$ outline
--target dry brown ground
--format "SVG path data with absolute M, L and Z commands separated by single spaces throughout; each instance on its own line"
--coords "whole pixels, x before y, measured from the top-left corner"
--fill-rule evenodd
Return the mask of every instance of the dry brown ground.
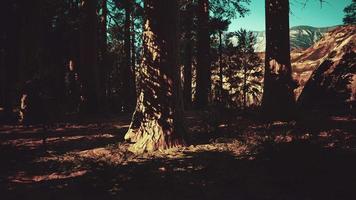
M 85 120 L 82 122 L 60 123 L 44 132 L 37 126 L 26 127 L 19 125 L 0 126 L 0 199 L 77 199 L 197 199 L 317 199 L 356 199 L 356 155 L 355 120 L 343 118 L 335 118 L 329 121 L 308 124 L 273 122 L 275 123 L 265 123 L 239 118 L 234 119 L 227 124 L 222 123 L 214 133 L 206 133 L 201 121 L 195 117 L 188 117 L 191 139 L 191 146 L 148 154 L 135 155 L 127 151 L 128 144 L 121 141 L 129 123 L 129 117 Z M 43 138 L 47 138 L 44 145 Z

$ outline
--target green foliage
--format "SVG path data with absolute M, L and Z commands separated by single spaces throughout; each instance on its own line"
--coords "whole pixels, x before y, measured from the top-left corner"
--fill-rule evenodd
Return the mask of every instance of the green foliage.
M 213 33 L 217 33 L 225 31 L 228 29 L 229 25 L 231 22 L 229 20 L 225 20 L 221 18 L 218 18 L 214 17 L 210 19 L 210 32 Z
M 256 38 L 252 32 L 241 29 L 239 31 L 226 34 L 225 37 L 225 51 L 224 60 L 226 68 L 225 73 L 224 72 L 228 84 L 230 101 L 238 105 L 242 105 L 244 95 L 246 95 L 248 105 L 258 105 L 261 99 L 262 91 L 262 82 L 263 74 L 261 60 L 258 56 L 254 51 L 254 46 L 256 42 Z M 238 40 L 236 44 L 234 44 L 234 40 Z
M 250 0 L 210 0 L 211 12 L 213 15 L 215 17 L 223 19 L 232 19 L 238 17 L 238 16 L 243 17 L 249 12 L 249 9 L 245 6 L 250 3 Z
M 345 17 L 343 19 L 344 24 L 356 24 L 356 0 L 353 0 L 351 4 L 344 8 L 346 9 L 344 9 Z

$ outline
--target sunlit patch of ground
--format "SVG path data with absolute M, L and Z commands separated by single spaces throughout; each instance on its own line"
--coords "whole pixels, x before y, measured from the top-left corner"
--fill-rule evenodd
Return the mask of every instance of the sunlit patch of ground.
M 49 174 L 33 176 L 29 176 L 24 173 L 26 172 L 20 172 L 14 177 L 10 177 L 11 181 L 15 183 L 31 183 L 35 182 L 48 181 L 62 179 L 74 178 L 75 177 L 81 176 L 87 173 L 87 170 L 81 170 L 79 171 L 63 173 L 56 173 L 56 172 Z
M 301 181 L 298 177 L 308 179 L 314 175 L 309 175 L 308 169 L 318 174 L 315 170 L 327 173 L 331 173 L 327 166 L 332 165 L 333 170 L 340 170 L 338 165 L 332 163 L 338 163 L 343 167 L 347 162 L 345 173 L 355 165 L 355 160 L 343 159 L 346 155 L 356 155 L 356 141 L 354 129 L 344 129 L 340 127 L 321 129 L 300 127 L 296 122 L 287 123 L 283 122 L 263 123 L 240 119 L 228 123 L 223 122 L 216 133 L 210 134 L 198 131 L 205 128 L 196 122 L 197 129 L 192 131 L 192 136 L 198 138 L 197 142 L 185 147 L 136 155 L 127 150 L 130 144 L 121 141 L 130 122 L 113 121 L 102 123 L 62 124 L 52 128 L 46 136 L 46 142 L 43 144 L 41 129 L 34 127 L 17 127 L 6 126 L 0 128 L 1 153 L 4 163 L 1 167 L 0 185 L 9 199 L 31 199 L 31 195 L 26 198 L 17 195 L 31 194 L 40 199 L 50 199 L 50 196 L 42 196 L 42 191 L 47 195 L 55 188 L 56 195 L 64 199 L 78 199 L 79 192 L 85 188 L 90 194 L 85 199 L 97 199 L 103 195 L 108 198 L 125 197 L 131 199 L 139 199 L 140 193 L 135 194 L 136 188 L 148 187 L 152 193 L 172 193 L 181 199 L 199 199 L 200 195 L 213 196 L 222 193 L 227 193 L 221 199 L 229 199 L 232 191 L 237 189 L 238 193 L 234 195 L 243 199 L 280 199 L 288 196 L 279 188 L 289 186 L 304 188 L 303 184 L 288 179 Z M 332 175 L 331 180 L 336 181 L 344 181 L 343 188 L 348 189 L 349 179 Z M 292 170 L 301 170 L 300 174 L 294 175 L 290 172 L 284 172 L 283 165 L 287 165 Z M 311 179 L 312 184 L 322 184 L 323 178 Z M 154 184 L 158 184 L 161 189 L 155 189 Z M 294 199 L 307 199 L 307 192 L 303 198 Z M 174 189 L 165 187 L 170 184 Z M 77 190 L 74 195 L 70 190 Z M 304 167 L 303 162 L 309 164 Z M 186 197 L 183 193 L 190 193 Z M 324 158 L 323 154 L 330 155 Z M 355 174 L 350 174 L 351 179 Z

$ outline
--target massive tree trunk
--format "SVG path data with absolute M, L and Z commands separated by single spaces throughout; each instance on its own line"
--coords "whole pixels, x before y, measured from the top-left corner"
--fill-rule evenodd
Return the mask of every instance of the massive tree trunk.
M 295 105 L 295 101 L 293 93 L 293 82 L 291 74 L 290 51 L 289 24 L 289 0 L 265 0 L 266 16 L 266 46 L 265 65 L 264 88 L 264 92 L 262 102 L 262 108 L 266 116 L 270 118 L 287 118 L 292 116 Z
M 125 136 L 125 139 L 135 143 L 131 146 L 130 150 L 136 152 L 153 151 L 183 145 L 184 143 L 183 137 L 184 131 L 182 124 L 182 103 L 181 99 L 179 70 L 177 62 L 177 4 L 176 0 L 145 0 L 145 18 L 143 40 L 143 60 L 140 68 L 142 75 L 140 76 L 141 80 L 140 93 L 137 98 L 137 102 L 136 109 L 133 115 L 131 124 L 129 129 Z
M 131 52 L 131 21 L 132 7 L 133 5 L 132 0 L 127 0 L 125 3 L 125 15 L 124 34 L 125 42 L 124 40 L 125 58 L 125 63 L 123 67 L 122 80 L 123 78 L 123 87 L 125 96 L 124 99 L 125 111 L 132 111 L 134 107 L 134 103 L 136 95 L 135 90 L 136 90 L 134 86 L 135 83 L 134 79 L 133 66 Z
M 98 72 L 99 72 L 98 67 L 98 27 L 97 4 L 97 0 L 81 0 L 82 10 L 81 24 L 80 31 L 80 64 L 79 68 L 83 86 L 84 102 L 84 112 L 98 112 L 100 90 Z
M 203 108 L 207 106 L 209 101 L 209 96 L 211 88 L 211 77 L 210 54 L 210 45 L 209 22 L 209 0 L 198 0 L 198 9 L 197 13 L 198 21 L 198 29 L 197 34 L 198 38 L 197 45 L 197 67 L 196 90 L 196 106 L 199 108 Z
M 193 45 L 193 41 L 192 37 L 193 37 L 192 31 L 193 21 L 193 17 L 191 8 L 187 10 L 187 14 L 184 21 L 186 30 L 185 40 L 184 63 L 184 88 L 183 92 L 184 98 L 184 106 L 186 109 L 190 109 L 192 104 L 192 73 Z

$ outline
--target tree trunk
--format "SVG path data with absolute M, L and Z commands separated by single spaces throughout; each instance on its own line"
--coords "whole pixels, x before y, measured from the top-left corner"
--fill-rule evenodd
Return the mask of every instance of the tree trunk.
M 293 82 L 291 74 L 290 49 L 289 26 L 289 0 L 265 0 L 266 10 L 266 46 L 265 65 L 264 88 L 264 92 L 262 100 L 262 108 L 267 118 L 287 118 L 292 117 L 294 106 L 295 108 L 295 101 L 293 93 Z
M 134 77 L 134 81 L 136 82 L 135 78 L 136 64 L 136 58 L 135 39 L 136 34 L 135 33 L 135 13 L 133 10 L 131 13 L 131 59 L 132 69 Z M 136 84 L 135 82 L 134 87 Z
M 243 105 L 244 107 L 243 106 L 244 111 L 246 111 L 247 103 L 247 68 L 246 63 L 243 62 L 244 75 L 243 82 Z
M 109 70 L 108 62 L 107 43 L 107 17 L 108 11 L 107 4 L 107 0 L 102 0 L 101 5 L 102 12 L 100 24 L 100 49 L 101 53 L 100 80 L 100 86 L 102 86 L 101 91 L 101 97 L 103 101 L 103 106 L 107 107 L 107 88 L 108 90 L 107 82 L 108 84 L 107 78 Z
M 134 83 L 135 83 L 134 79 L 133 66 L 132 68 L 131 46 L 131 21 L 132 5 L 131 0 L 127 0 L 125 6 L 125 15 L 124 34 L 125 42 L 124 40 L 125 58 L 125 64 L 123 67 L 122 80 L 123 78 L 123 88 L 125 96 L 124 99 L 125 111 L 132 111 L 134 107 L 134 103 L 136 95 L 135 90 Z
M 98 35 L 98 18 L 96 10 L 97 4 L 97 0 L 81 0 L 82 10 L 80 33 L 80 64 L 79 69 L 82 80 L 83 87 L 84 103 L 84 112 L 88 112 L 92 113 L 98 111 L 100 90 L 98 74 Z
M 0 30 L 0 73 L 0 107 L 4 107 L 4 119 L 10 119 L 14 105 L 16 97 L 16 83 L 18 79 L 18 64 L 19 32 L 20 28 L 19 24 L 20 20 L 20 13 L 16 8 L 15 10 L 14 2 L 9 1 L 5 1 L 1 3 L 1 20 L 4 28 Z
M 136 35 L 135 30 L 135 13 L 136 12 L 132 11 L 131 18 L 131 55 L 132 73 L 133 74 L 132 81 L 133 89 L 132 89 L 134 100 L 136 99 L 137 98 L 137 94 L 136 75 L 136 49 L 135 44 L 136 40 L 135 39 Z
M 192 36 L 193 38 L 192 32 L 193 18 L 191 9 L 190 9 L 186 11 L 188 12 L 188 14 L 185 19 L 186 33 L 185 49 L 184 54 L 185 55 L 184 62 L 184 89 L 183 93 L 184 97 L 184 105 L 185 109 L 190 109 L 192 104 L 192 56 L 193 44 Z
M 222 105 L 223 101 L 223 74 L 222 53 L 222 31 L 219 31 L 219 66 L 220 70 L 219 74 L 220 80 L 220 102 Z
M 181 99 L 179 70 L 177 62 L 177 0 L 145 0 L 145 15 L 146 17 L 144 25 L 143 42 L 143 60 L 141 64 L 141 91 L 137 98 L 136 110 L 133 115 L 131 124 L 129 129 L 124 138 L 136 143 L 130 147 L 130 151 L 137 152 L 152 151 L 179 146 L 184 144 L 183 135 L 184 137 L 184 130 L 182 124 L 182 103 Z
M 209 96 L 211 88 L 211 77 L 210 54 L 210 44 L 209 21 L 209 0 L 198 0 L 198 9 L 197 13 L 198 21 L 198 26 L 197 37 L 198 35 L 197 44 L 197 63 L 196 98 L 196 106 L 199 108 L 203 108 L 207 106 L 209 101 Z

